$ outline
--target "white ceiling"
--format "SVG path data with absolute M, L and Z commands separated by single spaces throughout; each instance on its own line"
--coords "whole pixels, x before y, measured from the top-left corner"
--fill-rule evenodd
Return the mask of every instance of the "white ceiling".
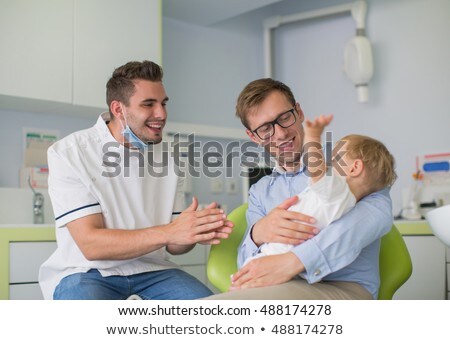
M 284 0 L 162 0 L 163 8 L 163 16 L 191 23 L 207 26 L 233 17 L 255 9 L 263 7 Z

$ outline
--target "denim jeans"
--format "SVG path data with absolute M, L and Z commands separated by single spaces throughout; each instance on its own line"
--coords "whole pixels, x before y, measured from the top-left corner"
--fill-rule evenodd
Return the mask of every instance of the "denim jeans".
M 179 269 L 169 269 L 143 273 L 127 276 L 112 276 L 102 277 L 98 270 L 93 269 L 85 273 L 78 273 L 70 275 L 62 279 L 56 288 L 53 297 L 56 300 L 117 300 L 126 299 L 131 295 L 135 294 L 140 296 L 143 300 L 188 300 L 206 297 L 212 294 L 209 289 L 194 277 Z

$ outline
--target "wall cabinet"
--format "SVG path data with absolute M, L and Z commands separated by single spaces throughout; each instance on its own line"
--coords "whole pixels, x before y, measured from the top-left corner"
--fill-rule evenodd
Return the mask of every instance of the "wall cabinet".
M 444 244 L 436 237 L 432 233 L 428 225 L 425 221 L 420 221 L 414 222 L 408 221 L 395 221 L 395 224 L 403 235 L 403 236 L 411 257 L 413 268 L 412 274 L 408 281 L 395 293 L 394 299 L 411 300 L 443 300 L 447 299 L 447 277 L 449 274 L 450 266 L 446 265 L 446 250 L 448 254 L 449 252 Z
M 72 99 L 72 89 L 73 35 L 73 6 L 72 1 L 45 0 L 37 1 L 17 0 L 13 1 L 7 0 L 0 0 L 0 39 L 2 47 L 0 51 L 0 94 L 11 96 L 60 102 L 71 103 Z
M 160 0 L 135 0 L 131 2 L 126 0 L 75 0 L 74 13 L 74 28 L 73 103 L 76 105 L 106 108 L 105 89 L 106 83 L 115 68 L 129 61 L 151 60 L 161 65 L 161 7 Z
M 0 299 L 25 299 L 29 300 L 42 299 L 43 297 L 38 284 L 38 274 L 40 265 L 49 257 L 56 247 L 54 226 L 50 225 L 18 226 L 6 226 L 0 226 Z
M 35 242 L 10 242 L 10 248 L 9 271 L 9 293 L 10 299 L 27 299 L 29 300 L 44 299 L 38 283 L 38 277 L 40 265 L 53 253 L 56 248 L 56 242 L 48 241 L 37 241 Z
M 105 85 L 113 70 L 127 61 L 149 59 L 161 64 L 161 0 L 135 0 L 131 3 L 125 0 L 42 0 L 38 1 L 24 0 L 0 0 L 0 41 L 5 48 L 0 49 L 0 101 L 14 107 L 3 107 L 0 103 L 0 108 L 14 108 L 15 103 L 22 105 L 20 98 L 28 100 L 28 108 L 34 109 L 29 100 L 48 102 L 49 109 L 54 110 L 54 103 L 74 105 L 78 107 L 106 108 Z M 38 103 L 41 110 L 45 109 L 45 104 Z M 74 113 L 78 111 L 67 109 Z
M 403 236 L 409 251 L 413 265 L 413 271 L 409 280 L 399 289 L 395 295 L 395 299 L 422 300 L 444 300 L 447 298 L 446 279 L 445 246 L 434 236 Z

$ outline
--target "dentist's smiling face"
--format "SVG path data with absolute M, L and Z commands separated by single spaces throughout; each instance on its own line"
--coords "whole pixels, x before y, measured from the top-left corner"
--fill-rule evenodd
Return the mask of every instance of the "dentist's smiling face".
M 294 112 L 296 120 L 294 124 L 285 128 L 281 127 L 278 123 L 274 125 L 274 129 L 273 136 L 268 139 L 262 139 L 253 131 L 267 123 L 272 122 L 278 118 L 283 120 L 283 114 L 287 112 L 293 108 L 290 102 L 283 93 L 276 91 L 272 91 L 259 106 L 251 108 L 247 117 L 247 121 L 249 128 L 246 132 L 253 141 L 263 146 L 270 155 L 276 158 L 280 165 L 286 168 L 287 171 L 299 167 L 302 151 L 304 132 L 302 124 L 304 116 L 299 104 L 295 104 L 294 108 Z
M 168 99 L 162 82 L 156 82 L 145 80 L 134 80 L 135 91 L 129 100 L 129 106 L 124 108 L 124 116 L 123 120 L 125 126 L 125 120 L 135 135 L 145 143 L 160 143 L 162 139 L 162 132 L 166 122 L 167 116 L 166 106 Z

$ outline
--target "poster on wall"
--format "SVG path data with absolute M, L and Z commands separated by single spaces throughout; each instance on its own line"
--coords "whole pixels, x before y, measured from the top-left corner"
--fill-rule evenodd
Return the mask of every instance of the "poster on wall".
M 20 179 L 20 187 L 47 188 L 48 175 L 47 152 L 48 148 L 59 139 L 60 131 L 56 130 L 41 129 L 37 128 L 24 127 L 22 132 L 23 156 L 23 163 L 19 173 Z

